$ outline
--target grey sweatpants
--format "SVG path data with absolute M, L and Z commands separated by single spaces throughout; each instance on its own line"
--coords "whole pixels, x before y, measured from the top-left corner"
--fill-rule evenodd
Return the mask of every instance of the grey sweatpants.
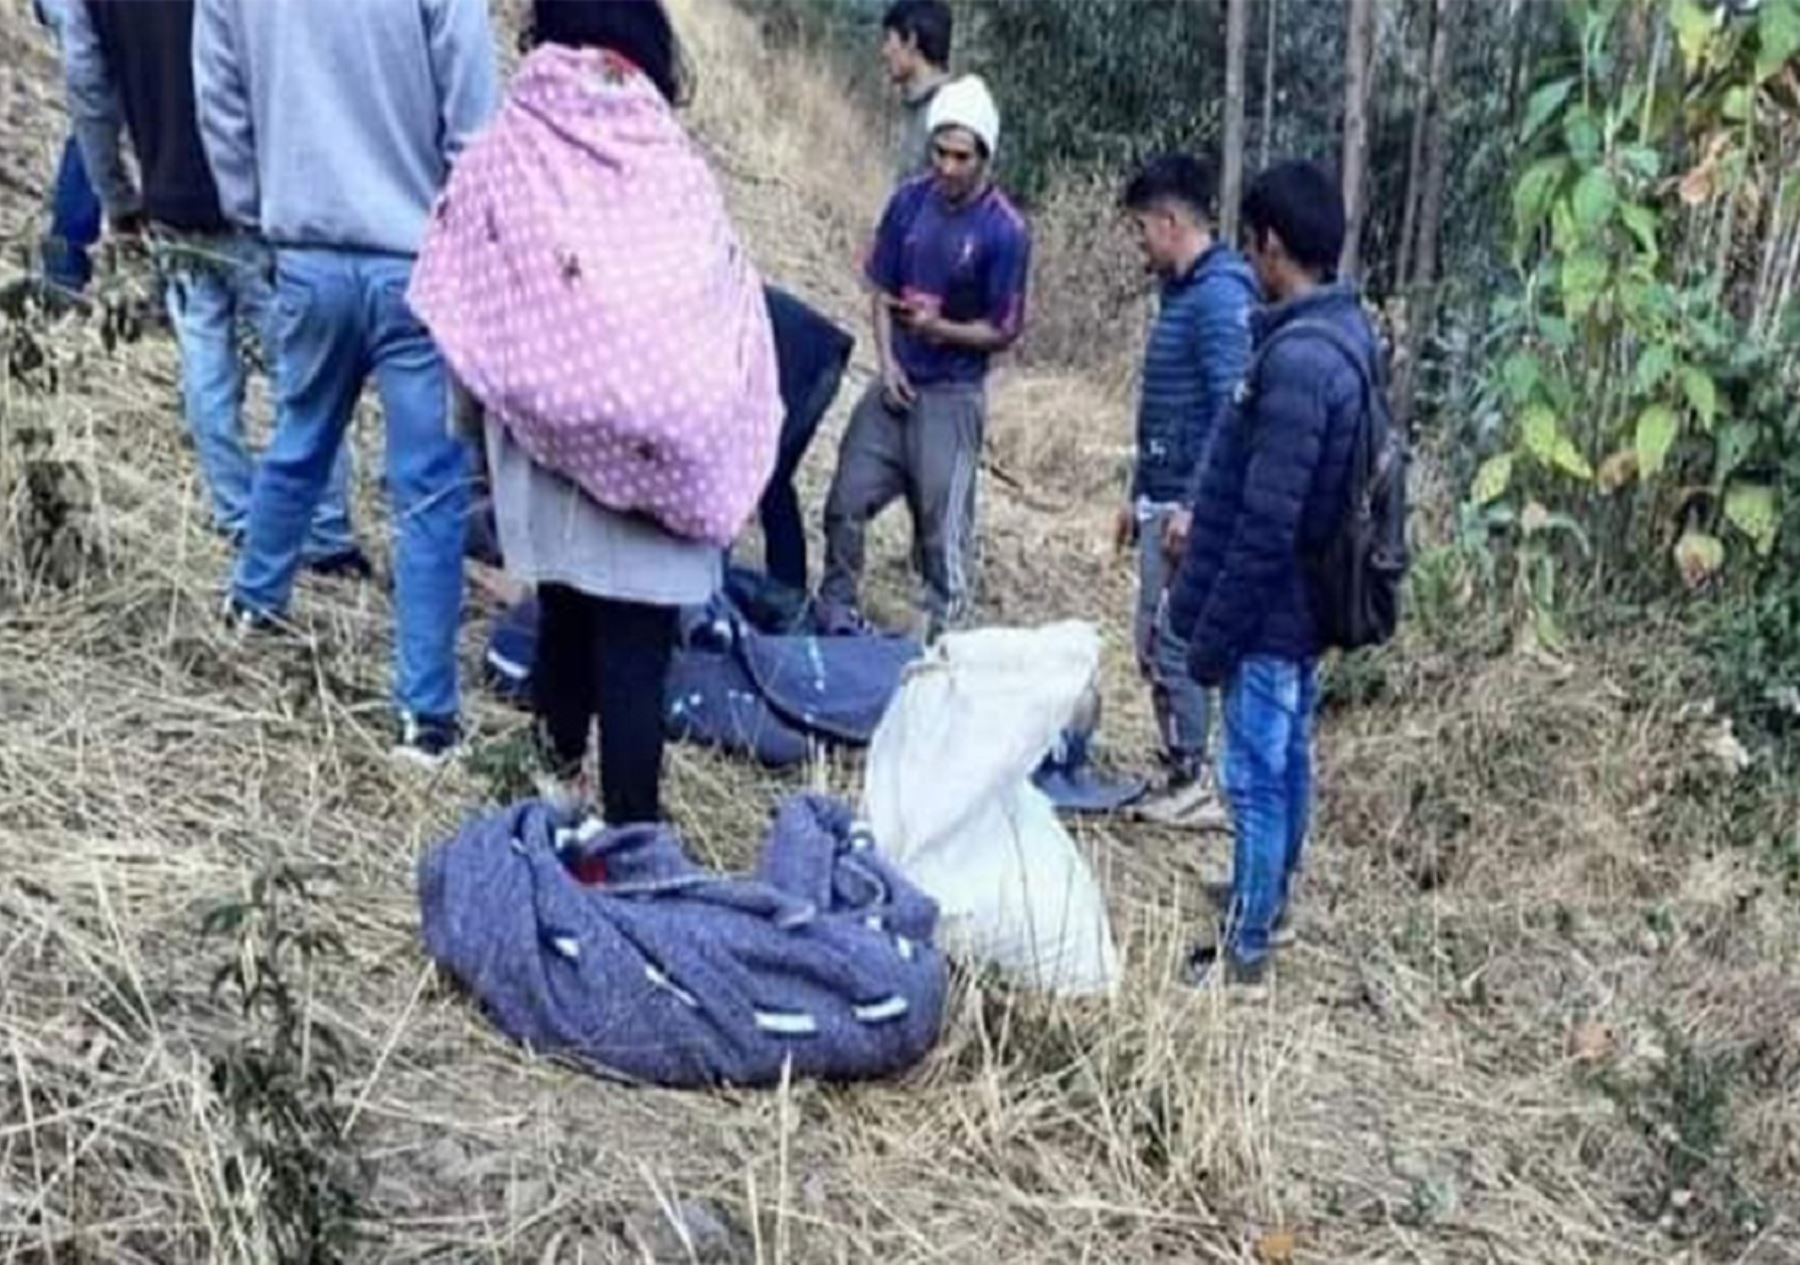
M 1205 761 L 1210 714 L 1210 694 L 1187 673 L 1187 641 L 1176 633 L 1168 619 L 1167 590 L 1175 569 L 1165 553 L 1161 541 L 1164 525 L 1177 509 L 1176 505 L 1140 502 L 1136 508 L 1139 542 L 1139 587 L 1134 623 L 1134 637 L 1140 671 L 1151 686 L 1153 707 L 1165 759 L 1175 773 L 1191 776 L 1198 774 Z
M 826 561 L 819 597 L 832 606 L 854 610 L 864 567 L 866 524 L 896 499 L 904 496 L 913 520 L 915 565 L 923 581 L 922 607 L 934 627 L 953 625 L 963 618 L 971 601 L 977 532 L 976 511 L 977 478 L 985 421 L 985 396 L 980 385 L 919 387 L 915 404 L 902 414 L 888 409 L 877 380 L 856 406 L 841 444 L 836 472 L 825 510 Z

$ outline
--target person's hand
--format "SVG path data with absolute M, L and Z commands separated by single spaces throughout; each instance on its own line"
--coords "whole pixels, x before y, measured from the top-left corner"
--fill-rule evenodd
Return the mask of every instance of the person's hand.
M 896 363 L 883 369 L 882 374 L 883 399 L 889 408 L 897 412 L 903 412 L 911 409 L 916 400 L 916 392 L 903 368 Z
M 1164 519 L 1161 532 L 1161 544 L 1166 558 L 1174 565 L 1179 565 L 1185 555 L 1192 526 L 1193 515 L 1191 509 L 1182 508 L 1172 512 Z
M 1113 547 L 1116 554 L 1122 554 L 1135 543 L 1138 531 L 1138 523 L 1134 506 L 1128 502 L 1119 507 L 1116 513 L 1113 528 Z
M 915 300 L 900 300 L 893 307 L 895 321 L 913 337 L 925 342 L 934 343 L 942 341 L 941 334 L 942 318 L 927 305 Z

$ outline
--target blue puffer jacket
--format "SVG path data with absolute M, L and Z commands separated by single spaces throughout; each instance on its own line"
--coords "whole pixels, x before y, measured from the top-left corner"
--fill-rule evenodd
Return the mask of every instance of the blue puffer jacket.
M 1341 328 L 1353 344 L 1366 348 L 1371 370 L 1377 364 L 1377 343 L 1352 286 L 1332 284 L 1258 314 L 1254 322 L 1258 351 L 1234 406 L 1225 412 L 1199 475 L 1188 551 L 1170 596 L 1171 626 L 1188 633 L 1190 673 L 1203 684 L 1220 685 L 1242 659 L 1255 654 L 1309 660 L 1321 651 L 1312 611 L 1301 556 L 1322 547 L 1342 521 L 1354 438 L 1366 403 L 1362 377 L 1343 351 L 1323 337 L 1300 330 L 1269 345 L 1284 325 L 1300 320 L 1329 322 Z
M 1165 503 L 1185 502 L 1191 494 L 1194 475 L 1217 418 L 1227 406 L 1249 360 L 1251 347 L 1250 315 L 1258 301 L 1258 286 L 1246 259 L 1230 247 L 1216 245 L 1204 253 L 1187 273 L 1164 284 L 1159 311 L 1146 347 L 1137 430 L 1138 456 L 1131 495 Z

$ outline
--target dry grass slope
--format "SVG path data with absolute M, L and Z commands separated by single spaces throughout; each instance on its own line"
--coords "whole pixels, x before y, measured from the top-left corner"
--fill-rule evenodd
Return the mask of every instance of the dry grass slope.
M 1656 630 L 1565 663 L 1477 656 L 1456 629 L 1333 679 L 1340 700 L 1326 721 L 1320 819 L 1297 947 L 1266 1007 L 1177 989 L 1172 966 L 1228 861 L 1220 844 L 1108 826 L 1081 832 L 1110 890 L 1130 982 L 1110 1003 L 1056 1004 L 966 980 L 937 1053 L 900 1084 L 689 1096 L 606 1085 L 511 1049 L 422 961 L 411 882 L 419 851 L 509 783 L 519 717 L 478 701 L 476 760 L 433 781 L 400 774 L 383 759 L 387 607 L 378 590 L 310 585 L 298 602 L 299 635 L 271 643 L 228 640 L 213 615 L 227 554 L 208 534 L 179 422 L 171 347 L 154 337 L 109 356 L 91 328 L 69 321 L 36 335 L 61 374 L 0 381 L 0 1258 L 28 1263 L 280 1260 L 297 1227 L 354 1220 L 350 1257 L 370 1261 L 1558 1261 L 1800 1261 L 1800 916 L 1735 847 L 1731 780 L 1707 749 L 1716 727 Z M 878 196 L 881 166 L 826 71 L 765 55 L 748 21 L 715 0 L 681 2 L 703 86 L 696 112 L 767 272 L 855 316 L 848 260 Z M 1109 731 L 1119 755 L 1142 757 L 1150 731 L 1122 637 L 1130 580 L 1100 546 L 1126 430 L 1118 392 L 1035 370 L 1001 384 L 994 418 L 1000 459 L 1034 494 L 989 485 L 991 609 L 1007 621 L 1091 613 L 1109 629 Z M 739 863 L 784 782 L 684 749 L 671 768 L 673 811 L 705 857 Z M 60 125 L 42 56 L 22 57 L 0 144 L 0 228 L 22 232 Z M 0 50 L 30 46 L 21 0 L 0 0 Z M 884 600 L 903 598 L 900 532 L 882 543 Z M 311 867 L 308 898 L 258 879 L 283 866 Z M 849 765 L 813 769 L 808 782 L 853 787 Z M 369 470 L 378 425 L 366 418 L 358 435 Z M 372 494 L 359 509 L 371 539 L 382 514 Z

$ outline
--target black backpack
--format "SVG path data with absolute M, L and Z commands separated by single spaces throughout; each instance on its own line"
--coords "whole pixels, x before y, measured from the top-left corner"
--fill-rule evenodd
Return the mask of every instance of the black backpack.
M 1336 348 L 1355 369 L 1364 390 L 1364 405 L 1353 446 L 1347 478 L 1347 503 L 1339 527 L 1320 548 L 1303 556 L 1314 618 L 1324 647 L 1351 650 L 1384 643 L 1394 635 L 1400 615 L 1402 582 L 1409 562 L 1406 540 L 1406 470 L 1408 459 L 1403 437 L 1395 432 L 1384 379 L 1365 349 L 1357 345 L 1338 325 L 1322 320 L 1299 319 L 1286 324 L 1258 353 L 1259 362 L 1277 340 L 1309 333 Z

